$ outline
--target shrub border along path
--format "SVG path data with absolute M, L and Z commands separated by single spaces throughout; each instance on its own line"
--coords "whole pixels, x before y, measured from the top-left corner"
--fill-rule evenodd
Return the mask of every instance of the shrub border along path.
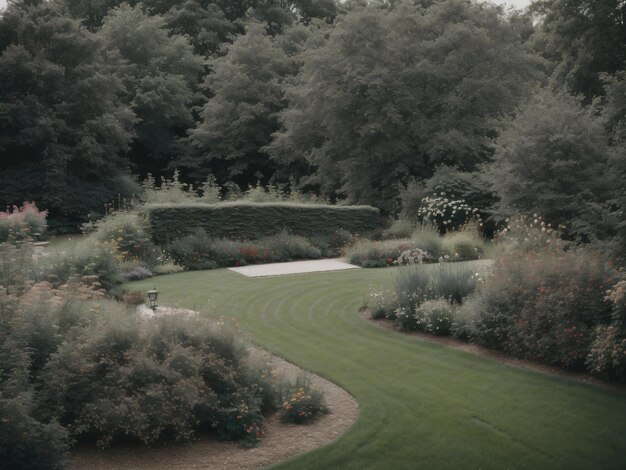
M 356 421 L 358 413 L 358 404 L 347 392 L 331 382 L 315 375 L 309 375 L 312 386 L 323 392 L 330 413 L 320 417 L 310 424 L 302 425 L 281 422 L 277 413 L 264 422 L 264 434 L 259 445 L 253 448 L 245 448 L 234 442 L 220 442 L 202 435 L 196 442 L 185 445 L 170 444 L 154 448 L 132 446 L 112 448 L 102 451 L 92 446 L 84 446 L 73 451 L 71 469 L 80 470 L 174 470 L 193 469 L 212 470 L 253 469 L 273 464 L 310 450 L 315 449 L 335 439 L 347 430 Z M 295 381 L 302 373 L 301 369 L 294 365 L 265 351 L 258 350 L 253 352 L 255 358 L 271 362 L 277 374 Z M 187 310 L 180 313 L 194 313 Z
M 326 446 L 280 464 L 276 468 L 312 469 L 327 468 L 474 468 L 568 468 L 623 468 L 626 457 L 623 437 L 626 433 L 626 396 L 623 392 L 526 370 L 376 327 L 363 319 L 358 311 L 368 290 L 390 282 L 391 269 L 359 270 L 251 279 L 223 270 L 184 273 L 147 280 L 132 285 L 133 289 L 147 290 L 154 285 L 160 290 L 163 303 L 234 317 L 257 344 L 300 366 L 336 383 L 349 392 L 359 403 L 359 419 L 341 438 Z

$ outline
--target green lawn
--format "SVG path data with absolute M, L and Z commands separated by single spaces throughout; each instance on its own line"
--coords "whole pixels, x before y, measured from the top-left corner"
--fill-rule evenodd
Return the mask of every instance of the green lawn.
M 252 279 L 224 270 L 185 273 L 146 280 L 132 285 L 132 289 L 148 289 L 154 285 L 160 290 L 160 303 L 196 309 L 213 314 L 235 317 L 254 342 L 279 355 L 340 385 L 355 397 L 360 407 L 359 420 L 349 431 L 334 443 L 277 466 L 292 469 L 378 468 L 527 469 L 626 468 L 626 393 L 611 390 L 519 369 L 490 360 L 377 328 L 361 318 L 358 312 L 368 288 L 390 282 L 391 268 Z

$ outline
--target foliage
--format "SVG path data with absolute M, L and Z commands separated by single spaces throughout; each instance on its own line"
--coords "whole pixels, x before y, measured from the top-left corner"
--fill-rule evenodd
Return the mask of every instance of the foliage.
M 478 290 L 472 302 L 465 302 L 459 311 L 461 334 L 469 336 L 470 340 L 484 346 L 505 351 L 515 357 L 535 360 L 571 369 L 583 369 L 594 338 L 595 326 L 611 323 L 611 304 L 605 296 L 605 291 L 615 283 L 615 271 L 601 256 L 589 249 L 580 248 L 565 252 L 552 250 L 529 252 L 518 251 L 505 254 L 498 258 L 491 273 L 486 277 L 484 286 Z
M 212 239 L 203 231 L 199 231 L 194 234 L 175 240 L 166 247 L 167 252 L 180 264 L 188 269 L 209 269 L 222 266 L 236 266 L 259 263 L 282 262 L 298 259 L 315 259 L 321 257 L 321 252 L 303 237 L 297 236 L 284 232 L 271 236 L 249 241 L 239 241 L 227 239 Z
M 515 213 L 537 213 L 556 226 L 563 225 L 565 235 L 585 240 L 606 239 L 615 235 L 617 220 L 611 210 L 609 202 L 613 188 L 622 186 L 617 172 L 607 173 L 607 159 L 610 154 L 602 119 L 594 114 L 592 110 L 583 108 L 577 99 L 564 93 L 542 91 L 523 105 L 501 134 L 496 159 L 490 171 L 492 184 L 500 199 L 497 212 L 503 218 Z
M 3 371 L 0 382 L 3 392 L 0 409 L 6 424 L 0 433 L 2 453 L 25 468 L 43 468 L 40 458 L 50 457 L 47 468 L 59 468 L 70 435 L 79 440 L 96 440 L 99 445 L 106 446 L 121 439 L 151 444 L 165 440 L 190 440 L 196 432 L 210 430 L 220 438 L 240 439 L 253 445 L 260 436 L 263 398 L 273 390 L 262 390 L 260 376 L 270 374 L 266 367 L 261 369 L 248 362 L 246 347 L 232 329 L 198 317 L 178 316 L 143 318 L 133 315 L 121 304 L 105 299 L 84 301 L 41 284 L 17 298 L 0 293 L 1 322 L 0 349 Z M 32 456 L 21 455 L 18 450 L 32 444 Z M 278 403 L 280 396 L 276 393 L 271 400 Z M 18 434 L 5 434 L 11 430 L 21 430 Z
M 31 280 L 38 278 L 38 270 L 36 264 L 33 259 L 33 247 L 27 240 L 17 241 L 8 240 L 10 242 L 0 243 L 0 291 L 2 288 L 17 292 L 22 291 Z
M 119 99 L 124 89 L 115 67 L 104 54 L 105 45 L 101 39 L 80 26 L 80 22 L 65 16 L 58 3 L 36 2 L 13 2 L 0 16 L 0 79 L 2 86 L 0 106 L 0 204 L 14 204 L 33 199 L 49 210 L 50 219 L 76 219 L 90 211 L 100 209 L 125 172 L 126 165 L 122 157 L 133 136 L 134 113 Z
M 6 468 L 30 470 L 60 470 L 66 467 L 67 459 L 66 451 L 69 446 L 68 434 L 65 428 L 54 422 L 47 423 L 39 421 L 34 417 L 34 407 L 32 394 L 27 392 L 20 393 L 13 397 L 7 397 L 3 390 L 0 399 L 0 450 L 0 459 Z M 5 385 L 0 382 L 0 390 Z
M 41 278 L 51 282 L 55 286 L 63 285 L 74 278 L 81 279 L 88 283 L 95 283 L 110 293 L 116 295 L 121 293 L 120 287 L 123 281 L 121 267 L 123 259 L 119 252 L 115 241 L 108 241 L 102 242 L 88 238 L 74 246 L 72 250 L 62 254 L 54 254 L 40 260 Z
M 189 134 L 189 146 L 193 149 L 194 158 L 187 157 L 178 164 L 198 170 L 211 164 L 216 168 L 227 168 L 228 173 L 220 176 L 229 179 L 244 173 L 248 182 L 256 172 L 273 171 L 263 147 L 270 143 L 272 134 L 278 130 L 277 112 L 285 106 L 280 80 L 295 71 L 295 64 L 289 60 L 282 48 L 273 44 L 260 23 L 249 23 L 246 29 L 246 34 L 238 36 L 225 54 L 212 59 L 210 67 L 213 72 L 207 79 L 213 94 L 204 106 L 199 124 Z
M 620 0 L 607 0 L 592 2 L 581 0 L 544 0 L 533 5 L 534 9 L 542 15 L 534 41 L 536 49 L 554 64 L 553 80 L 559 85 L 570 90 L 576 94 L 583 94 L 589 103 L 593 97 L 602 95 L 604 91 L 600 73 L 612 74 L 624 69 L 626 62 L 626 40 L 623 33 L 624 23 L 624 5 Z
M 134 128 L 135 134 L 128 157 L 140 174 L 160 172 L 178 150 L 178 140 L 194 122 L 192 110 L 195 98 L 195 90 L 203 70 L 204 60 L 195 54 L 187 38 L 168 31 L 165 18 L 158 14 L 146 14 L 140 5 L 133 6 L 123 3 L 109 11 L 98 34 L 105 44 L 108 56 L 115 60 L 116 68 L 125 87 L 124 102 L 132 108 L 137 118 Z
M 34 202 L 24 202 L 21 207 L 13 206 L 13 208 L 5 211 L 0 211 L 0 243 L 5 242 L 10 238 L 14 239 L 25 238 L 40 239 L 45 236 L 47 224 L 46 220 L 47 216 L 47 211 L 39 211 Z
M 418 330 L 438 335 L 446 335 L 450 334 L 457 307 L 474 291 L 480 272 L 476 267 L 465 263 L 442 263 L 428 266 L 414 264 L 400 268 L 393 276 L 393 288 L 380 291 L 370 291 L 367 304 L 373 318 L 384 318 L 395 320 L 399 327 L 406 330 Z
M 453 230 L 458 230 L 462 227 L 470 223 L 476 223 L 482 226 L 482 220 L 477 208 L 472 208 L 462 199 L 452 199 L 454 195 L 447 196 L 445 192 L 425 197 L 421 200 L 421 204 L 417 212 L 417 218 L 424 223 L 436 225 L 442 234 Z
M 144 208 L 148 216 L 151 235 L 158 245 L 174 239 L 182 237 L 200 228 L 213 238 L 229 237 L 243 239 L 255 239 L 275 234 L 283 229 L 304 236 L 333 236 L 340 228 L 354 234 L 363 234 L 377 228 L 379 224 L 378 210 L 368 206 L 338 206 L 311 204 L 285 203 L 226 202 L 218 204 L 148 205 Z
M 307 172 L 303 182 L 318 186 L 323 194 L 335 194 L 351 204 L 375 204 L 389 212 L 393 211 L 399 183 L 411 176 L 427 177 L 441 164 L 455 165 L 464 170 L 471 170 L 490 157 L 495 118 L 512 110 L 525 91 L 525 87 L 539 76 L 537 69 L 538 61 L 522 48 L 520 37 L 496 7 L 455 0 L 445 0 L 423 6 L 404 1 L 382 9 L 375 5 L 354 8 L 337 23 L 324 44 L 307 52 L 306 59 L 295 80 L 285 88 L 289 106 L 279 114 L 283 126 L 268 147 L 269 154 L 282 165 L 300 164 Z
M 367 240 L 360 240 L 346 250 L 346 257 L 349 263 L 364 267 L 381 267 L 392 266 L 402 253 L 408 250 L 415 250 L 419 247 L 410 239 L 400 239 L 398 240 L 375 241 Z
M 298 423 L 308 423 L 312 421 L 320 415 L 328 413 L 328 409 L 324 401 L 323 393 L 311 387 L 310 380 L 307 376 L 297 378 L 299 379 L 285 391 L 280 411 L 280 417 L 283 422 Z
M 595 330 L 595 338 L 590 348 L 590 352 L 586 362 L 588 369 L 593 373 L 607 378 L 625 381 L 626 377 L 626 276 L 622 275 L 621 279 L 608 291 L 605 300 L 612 302 L 612 317 L 609 325 L 598 325 Z
M 480 219 L 482 229 L 489 237 L 495 229 L 489 218 L 493 206 L 497 200 L 491 190 L 489 181 L 484 170 L 469 172 L 460 170 L 457 168 L 443 165 L 438 167 L 430 178 L 421 180 L 411 178 L 404 187 L 400 189 L 401 217 L 413 220 L 429 215 L 432 220 L 438 224 L 440 231 L 444 232 L 459 227 L 465 223 L 463 216 L 467 219 L 475 220 Z M 442 193 L 448 198 L 457 200 L 463 208 L 453 213 L 454 209 L 449 210 L 446 217 L 445 212 L 448 207 L 443 203 L 440 214 L 427 210 L 422 199 L 438 200 Z M 443 221 L 451 220 L 444 226 Z
M 443 243 L 444 251 L 448 253 L 451 260 L 458 260 L 467 261 L 480 259 L 484 255 L 485 249 L 485 242 L 476 229 L 470 226 L 466 226 L 463 230 L 446 234 L 443 239 Z

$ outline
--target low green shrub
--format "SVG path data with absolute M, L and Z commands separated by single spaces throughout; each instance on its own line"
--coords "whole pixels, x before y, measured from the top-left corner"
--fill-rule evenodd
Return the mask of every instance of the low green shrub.
M 173 274 L 178 273 L 183 271 L 184 269 L 183 267 L 178 265 L 173 262 L 166 262 L 168 263 L 159 264 L 153 267 L 152 271 L 156 275 L 162 275 Z
M 447 233 L 443 239 L 443 249 L 452 260 L 457 260 L 468 261 L 480 259 L 483 255 L 485 251 L 485 242 L 476 230 L 466 229 L 460 231 Z
M 403 239 L 410 238 L 417 225 L 416 222 L 405 218 L 401 218 L 393 221 L 391 225 L 382 232 L 382 239 Z
M 283 422 L 298 423 L 308 423 L 312 421 L 322 414 L 327 414 L 328 410 L 322 393 L 311 386 L 310 379 L 306 376 L 302 376 L 297 379 L 295 384 L 289 386 L 283 394 L 282 404 L 280 410 L 280 417 Z
M 368 268 L 375 267 L 383 267 L 392 266 L 402 253 L 408 250 L 414 250 L 418 248 L 412 240 L 408 239 L 402 239 L 398 240 L 390 240 L 380 241 L 362 240 L 358 241 L 346 251 L 346 257 L 349 263 Z
M 411 238 L 417 247 L 427 252 L 430 257 L 437 259 L 444 254 L 444 246 L 443 241 L 435 225 L 425 223 L 421 223 L 415 225 L 411 233 Z
M 304 238 L 283 232 L 276 235 L 246 242 L 224 239 L 210 239 L 204 231 L 198 231 L 193 234 L 174 241 L 166 247 L 166 251 L 173 257 L 176 262 L 188 269 L 210 269 L 222 266 L 237 266 L 251 264 L 290 261 L 297 259 L 318 259 L 321 255 L 321 251 Z

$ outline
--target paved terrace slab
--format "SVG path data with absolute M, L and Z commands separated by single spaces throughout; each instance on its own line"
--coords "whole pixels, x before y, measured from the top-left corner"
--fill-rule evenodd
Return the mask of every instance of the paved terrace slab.
M 319 272 L 353 269 L 360 269 L 360 267 L 347 263 L 341 258 L 329 259 L 306 261 L 299 261 L 280 263 L 276 263 L 228 268 L 230 270 L 248 277 L 260 277 Z

